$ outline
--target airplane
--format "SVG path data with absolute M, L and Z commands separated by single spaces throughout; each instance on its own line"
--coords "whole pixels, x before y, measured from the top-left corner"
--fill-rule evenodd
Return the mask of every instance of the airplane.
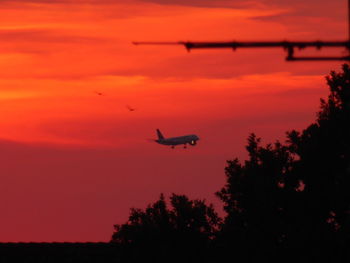
M 191 135 L 180 136 L 178 137 L 165 138 L 159 129 L 156 129 L 158 139 L 154 141 L 156 142 L 163 145 L 167 145 L 171 146 L 172 149 L 174 149 L 176 145 L 180 145 L 183 144 L 185 149 L 186 147 L 187 149 L 187 144 L 194 146 L 196 145 L 199 138 L 198 136 L 193 134 Z

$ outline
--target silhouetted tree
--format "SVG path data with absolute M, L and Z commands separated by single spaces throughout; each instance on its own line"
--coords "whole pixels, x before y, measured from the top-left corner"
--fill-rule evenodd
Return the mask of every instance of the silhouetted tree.
M 222 242 L 226 243 L 225 250 L 229 251 L 227 245 L 228 243 L 237 257 L 249 259 L 253 260 L 253 258 L 262 259 L 264 255 L 270 257 L 277 253 L 279 247 L 283 244 L 285 236 L 285 197 L 283 189 L 285 184 L 284 180 L 290 170 L 292 159 L 287 147 L 278 142 L 273 145 L 268 145 L 265 147 L 260 146 L 260 139 L 253 134 L 249 136 L 247 149 L 249 153 L 249 159 L 242 165 L 238 159 L 227 162 L 227 166 L 225 170 L 227 178 L 227 184 L 216 194 L 224 203 L 224 209 L 227 213 L 224 224 L 218 237 L 218 242 Z
M 173 194 L 170 198 L 171 208 L 168 208 L 162 193 L 158 201 L 148 206 L 145 210 L 137 209 L 132 209 L 127 223 L 120 225 L 115 225 L 115 231 L 112 237 L 112 241 L 131 248 L 135 257 L 145 257 L 146 254 L 154 259 L 166 261 L 186 260 L 201 257 L 206 250 L 218 227 L 220 220 L 212 205 L 206 205 L 205 201 L 201 200 L 190 200 L 184 195 L 179 195 Z M 168 257 L 172 254 L 172 258 Z
M 345 64 L 341 73 L 331 72 L 330 76 L 326 77 L 330 90 L 328 100 L 321 100 L 321 109 L 317 116 L 316 123 L 312 124 L 302 132 L 292 131 L 287 133 L 287 144 L 283 145 L 277 141 L 274 145 L 260 146 L 260 139 L 253 134 L 249 137 L 247 149 L 249 153 L 249 159 L 242 165 L 238 159 L 227 162 L 226 173 L 227 181 L 225 186 L 216 194 L 224 202 L 224 206 L 227 216 L 218 237 L 218 242 L 227 252 L 230 247 L 238 255 L 253 260 L 265 258 L 269 259 L 283 255 L 289 254 L 291 259 L 301 262 L 308 262 L 321 259 L 338 260 L 348 257 L 350 217 L 350 71 L 349 66 Z
M 303 195 L 291 207 L 290 212 L 297 223 L 294 228 L 290 240 L 294 247 L 299 246 L 307 247 L 311 259 L 322 257 L 332 260 L 346 256 L 345 252 L 350 245 L 350 166 L 350 72 L 349 65 L 344 64 L 340 73 L 332 71 L 326 79 L 331 92 L 327 100 L 321 99 L 321 108 L 318 113 L 317 120 L 301 133 L 294 131 L 288 133 L 289 150 L 297 157 L 294 162 L 289 184 L 291 188 L 296 187 L 297 182 L 301 182 L 304 186 Z M 309 244 L 314 244 L 313 251 Z M 294 201 L 295 196 L 289 198 Z

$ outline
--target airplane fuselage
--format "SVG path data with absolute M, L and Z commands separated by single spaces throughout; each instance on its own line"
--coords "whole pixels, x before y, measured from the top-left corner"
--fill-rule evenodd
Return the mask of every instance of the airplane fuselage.
M 172 146 L 184 144 L 184 145 L 188 144 L 193 146 L 196 145 L 197 140 L 199 140 L 199 137 L 195 135 L 186 135 L 184 136 L 175 137 L 160 139 L 156 140 L 157 143 L 164 145 L 168 145 Z

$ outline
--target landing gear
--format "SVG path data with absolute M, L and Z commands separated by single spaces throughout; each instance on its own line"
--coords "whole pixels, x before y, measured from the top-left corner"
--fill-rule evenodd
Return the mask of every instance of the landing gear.
M 186 143 L 185 145 L 184 143 L 184 149 L 188 148 L 187 147 Z
M 170 147 L 173 149 L 176 147 L 173 145 Z

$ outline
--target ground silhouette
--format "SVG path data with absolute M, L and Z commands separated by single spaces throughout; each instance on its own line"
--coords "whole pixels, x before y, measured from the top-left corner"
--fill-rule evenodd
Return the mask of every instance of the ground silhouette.
M 199 261 L 205 259 L 214 259 L 226 262 L 227 258 L 250 262 L 265 260 L 280 260 L 294 262 L 314 262 L 322 260 L 337 262 L 350 261 L 349 252 L 350 240 L 350 65 L 344 64 L 340 73 L 332 72 L 326 78 L 330 93 L 327 99 L 321 99 L 321 105 L 315 122 L 302 131 L 288 131 L 285 143 L 278 142 L 261 146 L 261 139 L 254 134 L 249 135 L 247 148 L 250 157 L 242 163 L 237 159 L 229 160 L 225 169 L 226 183 L 216 195 L 223 203 L 226 215 L 223 221 L 218 217 L 212 206 L 198 200 L 191 201 L 188 197 L 173 195 L 170 200 L 172 208 L 168 209 L 163 195 L 145 210 L 133 209 L 127 223 L 115 226 L 112 242 L 124 245 L 137 257 L 144 258 L 148 255 L 154 259 L 172 261 Z

